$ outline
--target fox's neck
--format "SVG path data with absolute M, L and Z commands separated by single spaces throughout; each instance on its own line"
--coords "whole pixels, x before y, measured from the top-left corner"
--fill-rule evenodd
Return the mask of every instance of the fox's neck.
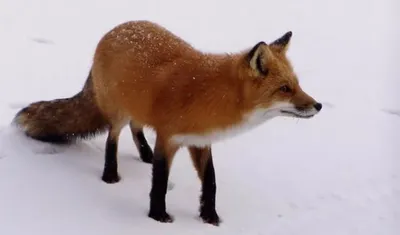
M 240 119 L 249 107 L 246 101 L 244 85 L 238 74 L 238 67 L 241 59 L 240 55 L 217 54 L 209 55 L 205 54 L 203 58 L 202 63 L 198 63 L 196 66 L 200 74 L 204 74 L 203 83 L 202 85 L 207 88 L 204 95 L 210 103 L 209 107 L 209 112 L 214 114 L 216 116 L 228 116 L 235 122 Z
M 171 140 L 179 144 L 199 146 L 205 146 L 236 135 L 246 131 L 260 124 L 269 118 L 266 114 L 265 110 L 257 110 L 251 106 L 251 99 L 247 93 L 243 82 L 239 76 L 240 57 L 235 55 L 217 56 L 213 55 L 208 58 L 206 57 L 191 68 L 195 68 L 190 72 L 185 74 L 190 74 L 194 79 L 189 81 L 190 91 L 194 91 L 196 96 L 191 103 L 190 109 L 200 109 L 195 118 L 202 120 L 197 122 L 192 123 L 191 128 L 174 135 Z

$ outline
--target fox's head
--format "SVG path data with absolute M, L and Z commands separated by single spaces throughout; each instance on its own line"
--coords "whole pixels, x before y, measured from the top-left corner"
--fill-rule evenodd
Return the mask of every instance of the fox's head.
M 244 53 L 241 64 L 242 63 L 240 76 L 243 81 L 244 87 L 244 96 L 247 101 L 247 107 L 251 110 L 266 110 L 270 116 L 287 116 L 303 118 L 310 118 L 319 112 L 322 108 L 322 104 L 317 102 L 300 87 L 298 79 L 286 55 L 292 34 L 292 32 L 287 32 L 286 34 L 269 44 L 262 42 L 257 43 L 254 47 Z

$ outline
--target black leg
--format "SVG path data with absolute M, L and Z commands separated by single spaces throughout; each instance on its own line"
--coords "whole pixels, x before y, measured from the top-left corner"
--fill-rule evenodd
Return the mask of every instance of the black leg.
M 117 139 L 119 138 L 114 137 L 110 134 L 109 133 L 106 143 L 105 157 L 105 161 L 103 173 L 102 178 L 103 181 L 110 184 L 119 182 L 120 181 L 120 177 L 118 173 L 117 152 Z
M 146 163 L 152 164 L 153 155 L 153 152 L 146 139 L 143 132 L 143 129 L 135 126 L 133 122 L 131 120 L 130 124 L 131 132 L 136 146 L 139 152 L 141 160 Z
M 216 189 L 215 172 L 213 164 L 212 155 L 208 159 L 204 169 L 204 178 L 202 184 L 202 192 L 200 200 L 200 216 L 204 222 L 216 225 L 219 225 L 220 219 L 217 213 L 215 208 L 216 200 Z
M 137 146 L 140 154 L 140 158 L 141 158 L 143 162 L 151 164 L 153 159 L 153 152 L 146 139 L 144 135 L 143 131 L 139 131 L 136 133 L 134 138 L 136 138 L 138 143 Z
M 200 198 L 200 216 L 205 223 L 209 223 L 218 226 L 220 223 L 220 219 L 217 213 L 215 208 L 216 200 L 216 187 L 215 172 L 212 158 L 211 147 L 200 148 L 194 147 L 190 147 L 189 149 L 192 159 L 194 165 L 197 171 L 199 177 L 202 183 L 202 192 Z
M 154 155 L 153 161 L 152 176 L 152 185 L 150 195 L 150 208 L 148 216 L 153 219 L 160 222 L 173 222 L 173 218 L 166 212 L 166 202 L 165 200 L 166 196 L 169 173 L 169 169 L 173 158 L 176 151 L 176 148 L 168 151 L 160 145 L 158 138 L 157 140 Z

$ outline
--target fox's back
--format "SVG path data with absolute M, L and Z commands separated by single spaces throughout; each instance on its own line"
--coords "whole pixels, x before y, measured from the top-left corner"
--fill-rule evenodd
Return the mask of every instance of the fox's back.
M 99 106 L 107 113 L 119 116 L 127 116 L 122 110 L 140 110 L 140 113 L 134 115 L 139 119 L 149 119 L 146 117 L 150 110 L 154 99 L 165 84 L 172 82 L 164 80 L 169 76 L 162 76 L 163 73 L 168 73 L 173 66 L 179 66 L 179 61 L 186 61 L 192 59 L 200 54 L 189 44 L 174 34 L 158 24 L 147 21 L 131 21 L 117 26 L 102 37 L 96 49 L 92 71 L 96 96 Z
M 193 53 L 194 49 L 186 42 L 158 24 L 147 21 L 130 21 L 132 22 L 123 23 L 107 33 L 100 41 L 95 54 L 95 60 L 97 59 L 101 60 L 102 64 L 107 67 L 117 63 L 119 67 L 124 63 L 128 66 L 137 66 L 143 68 L 147 68 L 161 65 L 183 56 L 188 53 Z

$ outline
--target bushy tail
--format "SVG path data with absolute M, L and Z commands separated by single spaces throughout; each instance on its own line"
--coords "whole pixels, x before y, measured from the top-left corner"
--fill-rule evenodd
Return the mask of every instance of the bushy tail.
M 102 114 L 95 101 L 91 73 L 90 73 L 82 90 L 72 97 L 63 99 L 57 99 L 50 101 L 41 101 L 33 103 L 19 111 L 14 118 L 13 122 L 20 127 L 24 131 L 26 135 L 34 139 L 46 142 L 57 143 L 68 143 L 79 138 L 86 138 L 107 130 L 108 126 L 108 122 Z

